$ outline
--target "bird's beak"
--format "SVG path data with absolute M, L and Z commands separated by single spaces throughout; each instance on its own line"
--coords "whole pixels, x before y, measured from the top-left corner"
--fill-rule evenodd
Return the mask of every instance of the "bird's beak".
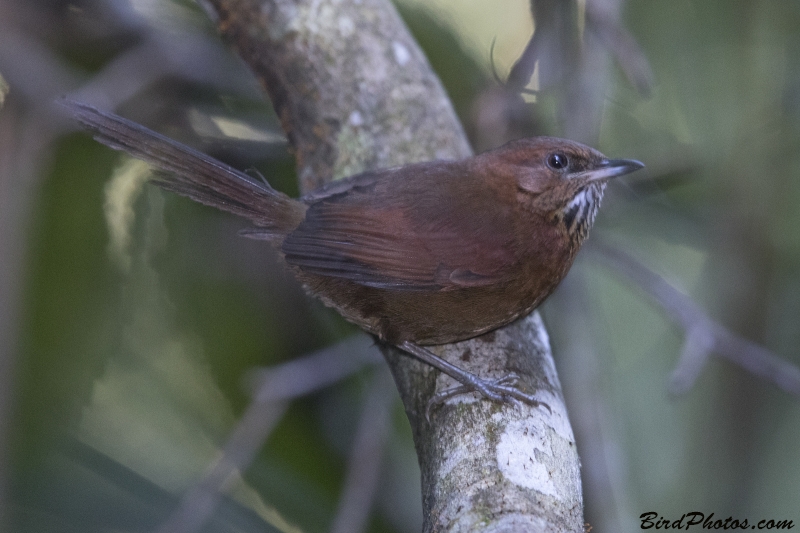
M 589 181 L 605 180 L 631 173 L 644 167 L 645 165 L 639 161 L 626 159 L 614 159 L 604 161 L 594 169 L 582 173 L 583 177 Z

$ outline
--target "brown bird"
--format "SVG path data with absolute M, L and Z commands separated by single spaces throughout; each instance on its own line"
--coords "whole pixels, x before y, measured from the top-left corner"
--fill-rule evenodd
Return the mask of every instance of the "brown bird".
M 162 188 L 251 220 L 255 227 L 244 232 L 247 236 L 272 242 L 307 291 L 360 327 L 456 379 L 465 386 L 495 401 L 518 399 L 537 406 L 536 400 L 515 387 L 516 375 L 488 381 L 444 361 L 424 347 L 468 339 L 493 330 L 531 312 L 555 289 L 570 267 L 595 218 L 608 179 L 641 169 L 644 165 L 636 160 L 610 160 L 594 149 L 572 141 L 548 137 L 524 138 L 464 160 L 427 162 L 367 172 L 331 183 L 295 200 L 225 164 L 130 121 L 78 102 L 64 101 L 64 105 L 102 143 L 150 163 L 158 169 L 154 182 Z

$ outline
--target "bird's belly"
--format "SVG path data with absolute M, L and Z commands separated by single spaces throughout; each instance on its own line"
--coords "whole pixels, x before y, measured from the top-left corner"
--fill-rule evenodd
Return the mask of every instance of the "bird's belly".
M 472 338 L 507 324 L 519 317 L 528 314 L 550 294 L 556 283 L 527 279 L 526 282 L 438 291 L 404 291 L 380 289 L 362 286 L 347 280 L 336 280 L 305 275 L 303 280 L 309 293 L 318 296 L 327 305 L 334 308 L 348 320 L 392 344 L 410 341 L 423 345 L 445 344 Z
M 397 334 L 401 340 L 410 340 L 422 345 L 443 344 L 465 340 L 482 334 L 509 323 L 524 313 L 529 312 L 535 304 L 530 296 L 511 293 L 494 288 L 467 288 L 426 294 L 418 293 L 394 294 L 385 313 L 389 327 L 386 333 L 390 335 Z

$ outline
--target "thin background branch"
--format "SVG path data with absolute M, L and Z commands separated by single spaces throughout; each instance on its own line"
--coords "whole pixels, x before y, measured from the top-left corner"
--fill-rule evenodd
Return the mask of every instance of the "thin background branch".
M 10 419 L 13 395 L 15 390 L 14 383 L 14 366 L 15 354 L 13 350 L 14 343 L 0 343 L 0 528 L 7 523 L 6 510 L 8 504 L 10 469 L 8 440 L 10 436 Z M 11 293 L 12 279 L 15 273 L 3 271 L 0 275 L 0 303 L 0 321 L 0 338 L 15 338 L 16 321 L 11 318 L 12 303 L 19 298 Z M 12 176 L 5 168 L 9 161 L 0 151 L 0 198 L 11 198 L 5 190 L 8 185 L 5 178 Z M 0 252 L 5 257 L 11 256 L 11 261 L 17 255 L 10 249 L 14 244 L 6 244 L 7 239 L 13 241 L 4 232 L 0 238 Z M 0 73 L 0 110 L 2 109 L 8 90 L 8 86 Z M 7 128 L 0 128 L 0 146 L 9 146 L 5 139 L 14 130 Z M 0 212 L 7 212 L 9 207 L 0 199 Z
M 222 451 L 219 459 L 212 464 L 201 481 L 193 486 L 184 496 L 177 508 L 159 528 L 157 533 L 192 533 L 200 530 L 213 515 L 225 493 L 240 477 L 245 468 L 250 465 L 268 435 L 283 415 L 288 403 L 265 401 L 261 398 L 256 398 L 248 407 Z
M 285 412 L 289 401 L 309 394 L 343 379 L 359 370 L 366 364 L 374 364 L 380 362 L 377 351 L 367 335 L 356 335 L 336 345 L 290 361 L 277 367 L 254 372 L 250 377 L 250 382 L 258 382 L 252 401 L 233 429 L 218 458 L 202 478 L 182 497 L 178 506 L 158 529 L 158 533 L 193 533 L 199 531 L 208 523 L 234 479 L 247 469 L 273 429 Z M 376 428 L 386 429 L 381 426 L 379 416 L 384 414 L 379 408 L 384 407 L 385 399 L 392 397 L 383 391 L 383 399 L 377 400 L 373 389 L 367 398 L 370 415 L 378 417 Z M 376 384 L 384 384 L 385 380 L 376 378 Z M 375 447 L 364 444 L 371 451 Z
M 609 266 L 613 272 L 623 275 L 624 280 L 633 282 L 654 299 L 666 313 L 686 331 L 686 337 L 680 360 L 673 374 L 671 386 L 674 393 L 680 393 L 689 389 L 702 371 L 711 354 L 717 355 L 768 381 L 788 393 L 800 399 L 800 368 L 777 356 L 767 349 L 732 332 L 714 320 L 687 296 L 673 287 L 660 276 L 626 253 L 616 248 L 595 241 L 591 247 L 597 257 Z
M 330 533 L 360 533 L 366 529 L 370 511 L 373 505 L 379 482 L 379 477 L 387 440 L 391 433 L 391 408 L 396 396 L 388 393 L 393 384 L 390 373 L 384 367 L 376 370 L 367 391 L 357 429 L 348 460 L 347 474 L 334 521 Z

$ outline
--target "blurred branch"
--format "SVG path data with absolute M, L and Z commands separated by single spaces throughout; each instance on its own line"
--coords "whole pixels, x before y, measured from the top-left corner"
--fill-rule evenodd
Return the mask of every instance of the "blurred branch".
M 200 531 L 213 515 L 225 493 L 239 478 L 241 474 L 252 462 L 267 436 L 286 411 L 287 406 L 285 402 L 274 402 L 269 400 L 269 393 L 263 395 L 268 399 L 261 398 L 261 393 L 248 407 L 221 452 L 219 459 L 212 464 L 203 478 L 186 493 L 177 507 L 157 531 L 161 533 L 191 533 Z M 282 524 L 272 524 L 284 532 L 289 529 Z
M 559 85 L 576 72 L 580 72 L 580 47 L 578 42 L 577 23 L 578 11 L 576 2 L 559 0 L 531 0 L 531 11 L 535 25 L 535 30 L 522 54 L 510 71 L 507 82 L 507 89 L 520 93 L 530 81 L 538 61 L 544 63 L 539 65 L 544 70 L 548 85 Z M 623 25 L 621 19 L 622 0 L 588 0 L 585 7 L 585 29 L 597 35 L 604 46 L 610 51 L 631 84 L 643 94 L 649 94 L 653 81 L 653 75 L 647 59 L 635 39 Z
M 536 14 L 538 5 L 536 1 L 531 1 L 531 8 L 534 19 L 537 21 L 537 25 L 523 52 L 511 68 L 504 87 L 512 93 L 521 93 L 529 83 L 534 73 L 537 61 L 541 52 L 542 42 L 544 39 L 544 31 L 540 29 L 538 25 L 539 19 Z M 546 25 L 542 23 L 541 27 L 545 29 Z
M 127 465 L 76 438 L 65 438 L 59 444 L 59 461 L 64 461 L 85 473 L 85 477 L 75 479 L 69 484 L 56 483 L 49 487 L 53 499 L 59 498 L 59 493 L 80 494 L 81 501 L 94 503 L 103 500 L 103 510 L 110 515 L 119 509 L 119 501 L 112 496 L 109 500 L 109 487 L 117 487 L 125 493 L 124 502 L 136 501 L 143 504 L 134 523 L 128 522 L 122 526 L 113 519 L 99 526 L 101 531 L 132 532 L 150 531 L 158 523 L 153 521 L 178 503 L 175 495 L 149 477 L 138 472 Z M 276 530 L 271 524 L 269 511 L 256 512 L 253 507 L 230 496 L 223 496 L 214 521 L 208 531 L 235 531 L 239 533 L 272 533 Z M 51 523 L 57 523 L 56 530 L 65 524 L 76 524 L 80 530 L 89 521 L 81 505 L 72 505 L 69 512 L 56 514 Z M 301 533 L 294 529 L 290 533 Z
M 8 451 L 9 423 L 13 390 L 13 364 L 14 354 L 10 346 L 6 343 L 0 343 L 0 529 L 3 529 L 7 521 L 6 510 L 8 506 L 9 487 L 7 483 L 10 477 L 10 464 Z M 8 304 L 6 298 L 6 286 L 8 282 L 2 274 L 0 274 L 0 333 L 7 329 L 9 320 L 6 315 L 10 314 L 10 310 L 5 308 Z M 9 86 L 0 72 L 0 112 L 5 102 L 5 97 L 9 90 Z M 5 165 L 2 149 L 0 150 L 0 187 L 3 187 L 4 176 L 10 175 L 2 169 Z M 2 235 L 0 233 L 0 250 L 4 249 Z M 0 140 L 2 142 L 3 132 L 0 128 Z M 5 202 L 0 199 L 0 209 Z M 4 118 L 0 114 L 0 121 Z
M 548 321 L 550 331 L 559 347 L 559 370 L 567 377 L 564 387 L 578 448 L 582 461 L 582 477 L 586 500 L 585 518 L 595 532 L 615 532 L 628 530 L 626 520 L 635 514 L 629 496 L 633 491 L 620 430 L 619 411 L 609 407 L 607 395 L 603 391 L 605 362 L 601 353 L 606 340 L 594 327 L 590 301 L 591 287 L 584 268 L 571 269 L 570 275 L 560 284 L 556 293 L 547 301 L 547 315 L 562 319 Z
M 254 372 L 249 381 L 260 381 L 252 401 L 232 432 L 218 459 L 209 469 L 203 479 L 185 494 L 178 506 L 157 531 L 163 533 L 191 533 L 200 531 L 213 515 L 231 481 L 248 467 L 285 411 L 288 401 L 306 395 L 338 381 L 361 369 L 364 365 L 380 362 L 373 344 L 367 335 L 356 335 L 336 345 L 293 360 L 277 367 Z M 369 399 L 377 405 L 381 404 L 370 395 Z
M 9 452 L 10 423 L 15 397 L 15 368 L 18 355 L 21 292 L 24 285 L 24 268 L 30 211 L 42 169 L 49 161 L 48 149 L 55 133 L 49 106 L 59 83 L 71 81 L 71 76 L 52 53 L 35 41 L 24 38 L 3 19 L 0 23 L 0 67 L 14 88 L 7 100 L 11 88 L 4 78 L 0 76 L 0 205 L 0 256 L 2 260 L 0 271 L 0 530 L 4 530 L 9 518 L 9 508 L 11 467 L 8 456 Z M 26 114 L 23 108 L 23 101 L 33 104 Z
M 499 82 L 500 87 L 488 88 L 475 102 L 476 142 L 479 149 L 494 147 L 510 140 L 542 133 L 536 123 L 531 108 L 520 95 L 533 93 L 540 94 L 555 89 L 565 89 L 580 66 L 580 46 L 577 27 L 577 3 L 573 0 L 531 0 L 530 6 L 535 28 L 524 50 L 511 69 L 505 82 Z M 526 89 L 538 67 L 538 85 L 535 91 Z
M 366 365 L 379 364 L 381 360 L 373 339 L 366 334 L 356 334 L 332 346 L 324 348 L 305 356 L 294 359 L 276 367 L 257 370 L 251 373 L 247 380 L 257 389 L 256 396 L 264 401 L 278 401 L 295 399 L 317 391 L 340 381 L 360 370 Z
M 738 365 L 751 373 L 764 379 L 800 399 L 800 368 L 777 356 L 767 349 L 732 332 L 711 318 L 688 297 L 666 282 L 663 278 L 646 267 L 631 256 L 616 248 L 599 243 L 595 240 L 589 248 L 615 272 L 623 274 L 625 279 L 635 283 L 655 300 L 667 313 L 676 322 L 686 331 L 686 337 L 680 360 L 672 375 L 671 390 L 676 393 L 682 393 L 690 388 L 705 366 L 710 354 L 716 354 Z
M 630 82 L 643 95 L 649 94 L 653 81 L 653 75 L 646 57 L 636 41 L 622 24 L 621 15 L 624 0 L 586 0 L 582 21 L 580 4 L 575 0 L 530 0 L 530 7 L 535 27 L 526 47 L 509 72 L 506 82 L 484 92 L 475 104 L 476 136 L 479 147 L 491 147 L 511 139 L 542 133 L 530 108 L 520 95 L 535 93 L 539 104 L 542 97 L 556 100 L 557 119 L 560 127 L 559 135 L 592 144 L 596 143 L 610 79 L 610 57 L 616 61 Z M 536 72 L 537 87 L 534 91 L 526 88 L 533 77 Z
M 588 0 L 586 4 L 586 30 L 596 34 L 601 42 L 610 52 L 632 85 L 644 96 L 649 96 L 654 82 L 654 76 L 648 60 L 638 43 L 628 30 L 623 25 L 621 19 L 621 10 L 623 2 L 619 0 Z
M 577 26 L 577 3 L 573 0 L 530 0 L 531 12 L 535 26 L 535 30 L 522 54 L 510 71 L 506 86 L 512 91 L 520 92 L 530 81 L 538 62 L 542 87 L 562 85 L 579 66 L 580 47 Z
M 42 174 L 51 157 L 51 143 L 58 135 L 60 121 L 54 121 L 51 106 L 55 94 L 65 86 L 69 86 L 75 79 L 55 55 L 39 43 L 22 35 L 7 25 L 8 21 L 0 17 L 0 66 L 7 81 L 5 87 L 14 87 L 3 96 L 3 108 L 0 117 L 0 256 L 2 260 L 0 271 L 0 530 L 7 520 L 10 466 L 6 460 L 9 443 L 9 422 L 15 399 L 15 369 L 19 346 L 19 334 L 22 294 L 25 283 L 26 240 L 34 200 Z
M 0 110 L 2 110 L 3 105 L 5 101 L 5 98 L 10 89 L 7 83 L 3 77 L 1 72 L 0 74 Z
M 390 412 L 395 396 L 389 393 L 389 389 L 392 385 L 391 376 L 384 368 L 379 368 L 375 372 L 365 399 L 356 435 L 350 453 L 345 483 L 331 530 L 332 533 L 360 533 L 366 529 L 368 519 L 378 484 L 384 450 L 390 431 Z
M 4 70 L 4 75 L 14 87 L 14 96 L 19 96 L 21 100 L 39 107 L 50 107 L 54 98 L 67 87 L 75 87 L 78 83 L 78 79 L 73 70 L 66 66 L 56 54 L 42 43 L 31 37 L 13 28 L 2 27 L 0 35 L 0 63 Z M 53 113 L 48 109 L 49 115 Z
M 230 56 L 218 41 L 206 36 L 183 33 L 168 33 L 151 30 L 143 32 L 138 43 L 114 58 L 76 91 L 70 94 L 70 98 L 91 104 L 103 109 L 113 109 L 165 78 L 172 76 L 202 84 L 214 86 L 221 90 L 235 89 L 238 94 L 258 97 L 255 85 L 247 86 L 237 83 L 242 79 L 230 65 Z

